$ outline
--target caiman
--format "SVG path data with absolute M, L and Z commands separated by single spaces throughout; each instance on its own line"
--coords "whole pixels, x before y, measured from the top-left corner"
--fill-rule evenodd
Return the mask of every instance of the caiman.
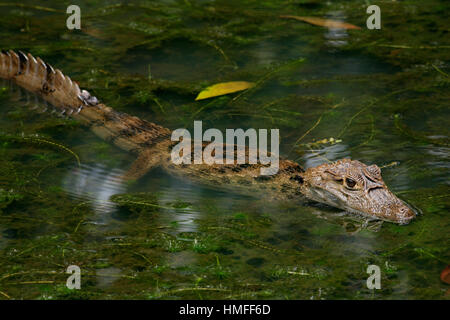
M 30 92 L 35 94 L 51 105 L 59 112 L 75 119 L 89 127 L 97 136 L 110 142 L 122 149 L 136 155 L 136 160 L 124 176 L 125 179 L 139 179 L 151 169 L 160 166 L 169 173 L 210 185 L 249 189 L 263 198 L 272 197 L 282 199 L 291 199 L 303 196 L 308 199 L 364 216 L 370 219 L 381 220 L 407 225 L 416 215 L 415 211 L 391 192 L 383 181 L 380 168 L 376 164 L 366 165 L 357 160 L 344 159 L 310 168 L 305 170 L 296 162 L 280 158 L 278 173 L 266 177 L 260 174 L 261 163 L 253 164 L 191 164 L 174 164 L 171 160 L 171 148 L 175 145 L 171 138 L 171 130 L 164 127 L 115 110 L 98 101 L 96 97 L 90 95 L 88 91 L 80 89 L 78 84 L 43 60 L 22 52 L 2 51 L 0 55 L 0 78 L 8 79 Z

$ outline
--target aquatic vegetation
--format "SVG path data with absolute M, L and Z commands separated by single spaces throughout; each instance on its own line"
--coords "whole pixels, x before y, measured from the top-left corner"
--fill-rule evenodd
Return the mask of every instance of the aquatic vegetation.
M 444 299 L 449 286 L 438 279 L 450 260 L 448 232 L 450 226 L 448 181 L 449 111 L 448 2 L 411 0 L 382 4 L 382 30 L 365 30 L 366 13 L 359 2 L 220 0 L 205 4 L 192 1 L 133 1 L 106 6 L 94 0 L 83 10 L 83 29 L 75 33 L 60 25 L 67 14 L 53 0 L 39 6 L 29 0 L 22 3 L 0 2 L 5 14 L 0 22 L 0 48 L 27 50 L 66 71 L 95 95 L 116 109 L 171 128 L 190 127 L 194 120 L 202 120 L 205 128 L 279 128 L 281 153 L 307 167 L 348 156 L 381 166 L 386 183 L 397 195 L 421 211 L 419 218 L 407 227 L 354 220 L 327 206 L 300 202 L 272 203 L 256 194 L 248 196 L 216 190 L 167 176 L 157 169 L 110 197 L 113 185 L 107 176 L 116 169 L 126 170 L 133 158 L 99 139 L 73 121 L 28 109 L 28 98 L 0 83 L 0 299 Z M 243 79 L 255 85 L 235 93 L 194 101 L 198 93 L 209 86 Z M 281 19 L 280 15 L 338 20 L 360 26 L 362 30 L 331 30 L 290 19 Z M 368 290 L 365 285 L 367 265 L 378 264 L 382 272 L 382 290 Z M 70 290 L 65 286 L 67 265 L 79 265 L 82 271 L 82 290 Z M 93 169 L 91 179 L 76 170 L 80 164 Z M 104 166 L 100 174 L 95 174 L 96 163 Z
M 14 190 L 10 190 L 8 191 L 1 189 L 0 190 L 0 211 L 5 208 L 13 202 L 16 201 L 23 199 L 23 195 L 22 195 L 19 193 L 14 192 Z

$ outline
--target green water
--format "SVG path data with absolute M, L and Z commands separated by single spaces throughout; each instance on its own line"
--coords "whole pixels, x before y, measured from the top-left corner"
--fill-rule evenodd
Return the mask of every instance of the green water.
M 81 1 L 82 31 L 70 31 L 65 27 L 67 1 L 22 1 L 20 6 L 0 1 L 0 48 L 28 51 L 64 71 L 108 106 L 174 129 L 184 127 L 191 128 L 194 120 L 203 120 L 203 128 L 280 128 L 282 154 L 307 167 L 346 157 L 381 166 L 384 178 L 391 190 L 423 213 L 409 225 L 375 224 L 340 215 L 339 210 L 307 202 L 267 202 L 262 195 L 242 196 L 170 177 L 157 168 L 133 185 L 120 185 L 115 178 L 127 169 L 134 158 L 101 140 L 74 121 L 50 115 L 30 108 L 26 95 L 4 82 L 0 87 L 0 299 L 432 299 L 449 299 L 449 286 L 438 279 L 441 272 L 450 262 L 449 241 L 449 104 L 450 44 L 448 23 L 450 4 L 446 1 L 381 2 L 382 30 L 366 30 L 367 4 L 362 1 L 177 1 L 136 2 Z M 197 92 L 211 84 L 233 80 L 257 82 L 256 88 L 245 92 L 194 102 Z M 283 14 L 339 19 L 361 26 L 361 30 L 330 30 L 298 21 L 278 18 Z M 65 269 L 71 264 L 81 267 L 81 290 L 67 289 Z M 373 263 L 381 267 L 381 290 L 367 289 L 367 267 Z M 338 143 L 316 143 L 332 137 Z

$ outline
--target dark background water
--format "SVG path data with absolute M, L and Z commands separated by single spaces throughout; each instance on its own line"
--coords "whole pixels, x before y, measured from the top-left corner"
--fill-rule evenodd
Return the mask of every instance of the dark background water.
M 247 196 L 208 188 L 171 177 L 157 168 L 133 185 L 120 185 L 116 179 L 132 163 L 133 157 L 100 140 L 73 120 L 55 117 L 41 107 L 33 111 L 34 99 L 6 82 L 0 87 L 0 299 L 196 298 L 357 299 L 448 299 L 448 286 L 439 280 L 440 271 L 449 263 L 449 52 L 448 1 L 381 2 L 382 30 L 366 30 L 366 3 L 359 1 L 179 1 L 81 1 L 82 31 L 70 31 L 65 27 L 67 1 L 1 3 L 0 48 L 28 51 L 64 71 L 108 106 L 174 129 L 182 127 L 191 128 L 194 120 L 202 120 L 204 128 L 280 128 L 282 154 L 307 167 L 346 157 L 381 166 L 388 187 L 423 213 L 408 226 L 369 223 L 350 217 L 341 217 L 339 210 L 312 203 L 268 203 L 261 194 Z M 210 84 L 232 80 L 257 82 L 256 88 L 240 93 L 194 102 L 197 93 Z M 332 30 L 278 17 L 285 14 L 339 19 L 363 27 L 359 30 Z M 67 290 L 65 269 L 74 263 L 82 269 L 82 290 Z M 382 271 L 381 290 L 366 289 L 367 265 L 379 265 Z M 331 138 L 338 142 L 320 143 Z

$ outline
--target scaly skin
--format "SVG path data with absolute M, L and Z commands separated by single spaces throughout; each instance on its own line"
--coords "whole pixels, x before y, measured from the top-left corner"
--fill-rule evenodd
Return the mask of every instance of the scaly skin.
M 171 174 L 188 178 L 197 182 L 258 194 L 264 194 L 264 198 L 293 199 L 301 196 L 355 213 L 378 219 L 401 224 L 407 224 L 416 216 L 415 212 L 406 204 L 389 191 L 382 179 L 379 167 L 375 165 L 368 166 L 358 161 L 345 159 L 305 170 L 298 164 L 292 161 L 280 159 L 278 173 L 271 176 L 260 176 L 261 164 L 243 164 L 209 165 L 205 164 L 175 165 L 171 160 L 171 149 L 175 143 L 170 140 L 171 130 L 155 124 L 124 113 L 117 112 L 101 103 L 69 78 L 40 59 L 21 52 L 4 51 L 0 52 L 0 78 L 11 80 L 28 91 L 36 94 L 59 110 L 88 126 L 97 135 L 124 150 L 136 154 L 137 158 L 124 178 L 129 179 L 138 179 L 152 168 L 160 166 Z

